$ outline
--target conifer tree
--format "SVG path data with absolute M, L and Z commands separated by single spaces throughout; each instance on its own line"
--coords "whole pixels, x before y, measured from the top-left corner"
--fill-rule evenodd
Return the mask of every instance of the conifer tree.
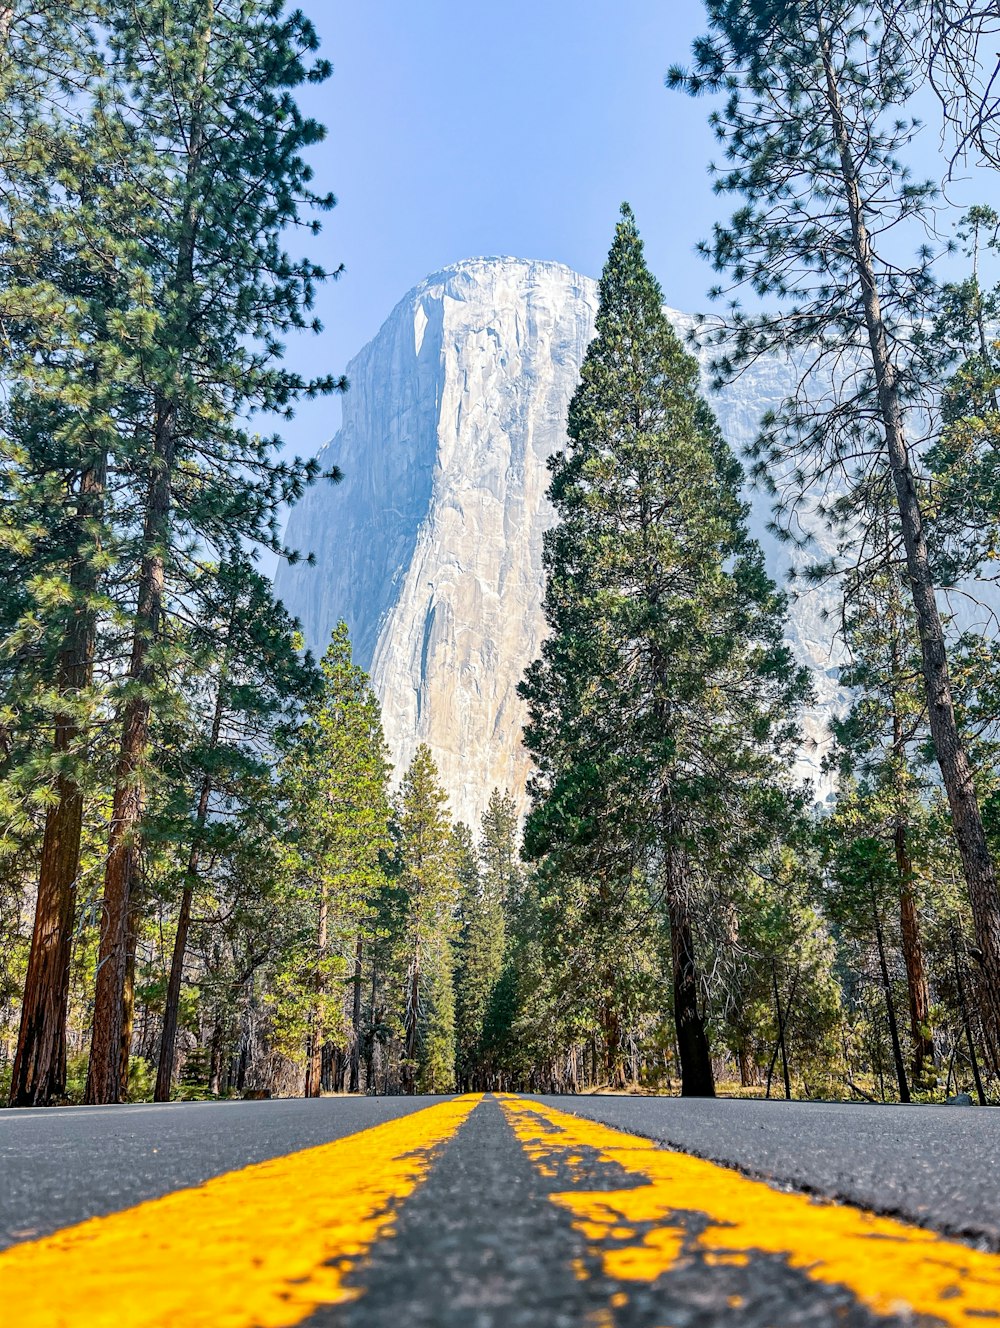
M 406 912 L 402 940 L 405 966 L 404 1005 L 403 1087 L 411 1094 L 427 1082 L 439 1083 L 449 1061 L 454 1082 L 454 998 L 450 991 L 453 978 L 452 945 L 459 894 L 455 848 L 445 795 L 429 747 L 419 746 L 403 779 L 399 794 L 398 822 L 400 835 L 401 871 L 399 885 L 405 897 Z
M 475 981 L 473 974 L 474 959 L 470 942 L 480 914 L 481 885 L 475 845 L 471 831 L 465 823 L 459 821 L 452 830 L 458 888 L 456 923 L 455 988 L 456 1002 L 455 1025 L 456 1049 L 456 1077 L 461 1091 L 469 1091 L 476 1066 L 480 1026 L 477 1021 L 473 996 Z
M 87 1101 L 112 1103 L 122 1097 L 121 1054 L 126 979 L 134 941 L 132 888 L 145 809 L 153 707 L 169 688 L 171 607 L 200 558 L 223 558 L 242 543 L 263 543 L 281 552 L 277 531 L 282 503 L 294 500 L 317 469 L 274 457 L 279 439 L 254 435 L 240 422 L 254 411 L 287 412 L 300 394 L 332 389 L 332 379 L 309 382 L 280 367 L 283 333 L 316 325 L 308 313 L 322 269 L 283 250 L 283 232 L 298 225 L 314 227 L 307 214 L 334 201 L 313 191 L 303 152 L 322 138 L 322 127 L 300 113 L 293 94 L 298 85 L 325 79 L 328 63 L 314 60 L 316 33 L 299 10 L 287 15 L 275 0 L 154 0 L 140 11 L 130 4 L 112 12 L 109 51 L 116 77 L 104 111 L 131 134 L 134 147 L 133 207 L 151 220 L 144 265 L 152 315 L 140 365 L 140 393 L 123 435 L 128 444 L 118 462 L 133 498 L 131 558 L 135 567 L 130 658 L 118 699 L 121 724 L 106 867 Z
M 645 870 L 663 899 L 669 921 L 675 1022 L 685 1094 L 704 1096 L 714 1092 L 696 944 L 698 882 L 705 874 L 744 869 L 767 841 L 776 810 L 784 804 L 776 762 L 790 751 L 796 706 L 805 686 L 782 642 L 783 601 L 765 575 L 761 551 L 747 536 L 740 472 L 698 390 L 698 373 L 663 314 L 661 291 L 645 263 L 633 215 L 625 206 L 601 280 L 597 327 L 569 413 L 569 446 L 552 460 L 551 497 L 559 518 L 545 543 L 547 642 L 521 687 L 531 712 L 525 739 L 539 770 L 526 840 L 530 854 L 579 861 L 588 847 L 620 846 L 614 857 Z
M 453 1092 L 455 1088 L 456 1068 L 454 954 L 449 931 L 442 928 L 431 940 L 424 958 L 418 1046 L 418 1086 L 421 1093 L 441 1094 Z
M 809 365 L 795 396 L 761 422 L 757 474 L 778 489 L 785 512 L 828 499 L 839 512 L 849 507 L 859 538 L 852 555 L 859 566 L 873 520 L 880 536 L 886 497 L 894 508 L 892 538 L 902 546 L 921 653 L 923 684 L 933 746 L 948 800 L 980 949 L 993 1048 L 1000 1048 L 1000 887 L 984 828 L 975 774 L 957 719 L 948 647 L 940 609 L 940 583 L 928 532 L 928 494 L 922 483 L 916 444 L 935 415 L 946 357 L 925 330 L 936 305 L 932 250 L 924 243 L 912 257 L 897 245 L 921 222 L 932 232 L 936 189 L 931 182 L 912 179 L 904 155 L 920 127 L 910 107 L 926 73 L 923 53 L 929 15 L 924 0 L 874 6 L 854 0 L 754 0 L 747 4 L 706 0 L 709 32 L 695 42 L 692 69 L 672 69 L 667 82 L 692 94 L 721 93 L 723 100 L 710 119 L 728 162 L 717 174 L 716 189 L 743 200 L 728 225 L 719 225 L 703 250 L 718 272 L 729 275 L 732 295 L 746 288 L 768 303 L 763 313 L 745 314 L 737 304 L 719 332 L 718 378 L 727 380 L 768 352 L 801 350 Z M 856 364 L 837 393 L 813 395 L 816 372 Z
M 235 823 L 243 829 L 256 810 L 261 832 L 265 829 L 269 806 L 274 802 L 270 770 L 288 743 L 301 706 L 316 695 L 319 680 L 310 656 L 300 657 L 295 626 L 274 599 L 270 583 L 260 576 L 246 557 L 238 557 L 218 569 L 208 567 L 191 600 L 197 607 L 185 649 L 194 666 L 185 682 L 186 703 L 183 726 L 194 733 L 160 734 L 177 756 L 175 824 L 164 824 L 168 814 L 161 811 L 156 832 L 161 841 L 168 835 L 178 846 L 184 862 L 174 944 L 165 997 L 155 1100 L 169 1100 L 173 1070 L 178 1012 L 192 914 L 202 862 L 228 850 Z
M 901 566 L 887 547 L 881 570 L 846 578 L 845 640 L 853 659 L 841 674 L 841 682 L 854 696 L 846 713 L 831 722 L 836 744 L 833 759 L 849 803 L 857 802 L 859 790 L 865 809 L 866 831 L 874 840 L 881 836 L 890 844 L 895 865 L 899 928 L 907 979 L 913 1078 L 918 1086 L 933 1068 L 934 1047 L 930 1024 L 930 994 L 919 919 L 917 870 L 914 861 L 913 829 L 920 817 L 922 796 L 927 780 L 921 752 L 928 736 L 923 694 L 913 686 L 920 672 L 919 646 L 911 610 L 907 607 Z M 861 915 L 882 925 L 883 900 L 875 912 L 866 904 Z M 903 1101 L 905 1076 L 896 1071 Z
M 459 1080 L 464 1087 L 480 1090 L 492 1085 L 496 1072 L 489 1025 L 494 995 L 507 959 L 507 916 L 515 907 L 521 892 L 521 874 L 516 845 L 517 815 L 513 799 L 494 788 L 482 819 L 478 871 L 473 872 L 462 897 L 457 986 Z
M 366 674 L 353 661 L 348 627 L 342 622 L 336 627 L 322 665 L 323 691 L 309 707 L 304 725 L 285 763 L 286 806 L 292 833 L 290 869 L 298 892 L 307 900 L 312 934 L 304 949 L 300 983 L 307 1005 L 307 1095 L 320 1096 L 323 1041 L 331 1030 L 342 1034 L 342 1000 L 332 987 L 351 969 L 356 991 L 358 954 L 370 937 L 376 896 L 383 880 L 382 854 L 389 850 L 388 755 L 383 735 L 380 709 Z M 359 1017 L 352 999 L 352 1032 Z
M 106 574 L 115 554 L 106 505 L 106 477 L 132 344 L 141 337 L 141 321 L 131 312 L 131 288 L 142 289 L 138 245 L 144 222 L 131 215 L 123 186 L 132 169 L 128 143 L 99 115 L 99 96 L 107 81 L 93 24 L 100 7 L 80 0 L 61 5 L 11 4 L 4 9 L 5 39 L 0 47 L 0 275 L 4 288 L 6 396 L 0 418 L 0 630 L 5 640 L 0 674 L 5 718 L 4 799 L 32 826 L 31 808 L 42 806 L 35 915 L 11 1094 L 13 1105 L 43 1105 L 65 1092 L 65 1033 L 71 950 L 84 821 L 85 783 L 99 768 L 93 726 L 96 698 L 92 684 L 99 617 L 108 610 Z

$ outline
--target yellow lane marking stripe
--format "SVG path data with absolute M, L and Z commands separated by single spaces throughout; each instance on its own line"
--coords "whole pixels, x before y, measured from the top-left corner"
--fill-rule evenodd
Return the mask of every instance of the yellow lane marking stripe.
M 580 1163 L 579 1149 L 594 1149 L 604 1163 L 612 1163 L 647 1182 L 635 1188 L 553 1193 L 551 1201 L 569 1211 L 611 1278 L 649 1282 L 670 1271 L 687 1252 L 700 1253 L 707 1263 L 746 1263 L 755 1252 L 779 1255 L 814 1281 L 847 1287 L 869 1310 L 885 1315 L 909 1311 L 962 1327 L 1000 1317 L 1000 1256 L 977 1251 L 926 1230 L 852 1208 L 779 1191 L 716 1164 L 668 1150 L 648 1140 L 521 1099 L 503 1098 L 502 1104 L 516 1135 L 543 1175 L 555 1176 L 555 1162 Z M 710 1223 L 702 1234 L 694 1234 L 678 1220 L 682 1213 L 704 1214 Z
M 283 1328 L 299 1323 L 321 1306 L 355 1299 L 359 1292 L 344 1285 L 345 1276 L 393 1221 L 397 1206 L 428 1173 L 435 1149 L 454 1134 L 482 1098 L 472 1095 L 421 1110 L 337 1141 L 235 1171 L 107 1217 L 96 1218 L 0 1253 L 0 1294 L 7 1322 L 42 1328 L 244 1328 Z

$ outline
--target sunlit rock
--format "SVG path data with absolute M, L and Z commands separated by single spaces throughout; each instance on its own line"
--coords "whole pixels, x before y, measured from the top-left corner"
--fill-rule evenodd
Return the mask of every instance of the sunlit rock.
M 276 588 L 291 611 L 301 619 L 309 646 L 321 653 L 338 618 L 347 619 L 359 663 L 370 671 L 382 704 L 387 738 L 400 770 L 422 741 L 432 748 L 456 816 L 475 825 L 494 785 L 522 794 L 530 763 L 519 739 L 524 712 L 515 690 L 525 667 L 537 654 L 544 633 L 542 535 L 554 516 L 546 498 L 548 457 L 564 445 L 566 412 L 597 314 L 597 283 L 557 263 L 497 258 L 465 261 L 429 278 L 400 302 L 377 335 L 350 364 L 343 428 L 321 454 L 323 464 L 339 464 L 346 476 L 341 486 L 316 485 L 292 514 L 286 539 L 293 547 L 316 555 L 316 566 L 281 567 Z M 825 617 L 834 593 L 828 588 L 809 591 L 790 606 L 789 639 L 814 676 L 819 704 L 804 718 L 804 739 L 797 774 L 816 778 L 826 739 L 826 718 L 840 700 L 833 624 Z M 794 381 L 793 367 L 775 357 L 762 361 L 713 402 L 725 433 L 737 453 L 752 440 L 763 411 L 779 405 Z M 754 531 L 764 546 L 772 576 L 783 583 L 794 554 L 768 534 L 769 500 L 752 494 Z M 667 311 L 682 335 L 691 327 L 690 318 Z

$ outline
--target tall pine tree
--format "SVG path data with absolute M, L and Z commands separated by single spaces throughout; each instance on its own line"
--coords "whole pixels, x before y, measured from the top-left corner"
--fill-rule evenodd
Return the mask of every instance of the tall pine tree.
M 985 832 L 976 777 L 956 713 L 949 648 L 940 607 L 942 579 L 931 550 L 931 506 L 915 441 L 926 437 L 927 419 L 935 420 L 946 355 L 926 331 L 937 302 L 932 250 L 924 241 L 913 254 L 903 247 L 917 226 L 933 233 L 936 188 L 913 178 L 904 159 L 921 125 L 912 116 L 913 100 L 925 80 L 926 0 L 872 6 L 859 0 L 751 0 L 705 0 L 709 32 L 695 42 L 692 69 L 672 69 L 667 82 L 692 94 L 721 93 L 723 100 L 710 119 L 727 158 L 715 187 L 742 200 L 728 225 L 719 225 L 704 249 L 716 270 L 766 303 L 762 312 L 749 314 L 738 307 L 719 331 L 718 377 L 727 380 L 768 352 L 801 350 L 810 371 L 800 374 L 796 394 L 761 422 L 757 474 L 778 491 L 786 513 L 834 495 L 838 512 L 849 506 L 859 536 L 851 556 L 862 567 L 873 523 L 880 542 L 886 497 L 893 508 L 892 537 L 904 550 L 907 587 L 920 644 L 922 679 L 931 736 L 948 802 L 976 928 L 994 1057 L 1000 1062 L 1000 883 Z M 834 392 L 817 392 L 815 374 L 835 371 L 840 387 Z
M 311 656 L 302 657 L 294 624 L 273 598 L 272 585 L 255 570 L 248 558 L 238 556 L 220 568 L 208 568 L 191 602 L 196 606 L 185 649 L 194 666 L 185 680 L 186 705 L 182 723 L 161 735 L 176 758 L 176 769 L 166 769 L 176 794 L 157 828 L 160 840 L 170 837 L 183 861 L 175 934 L 164 1004 L 155 1098 L 165 1102 L 170 1096 L 179 1008 L 193 909 L 201 884 L 201 864 L 230 852 L 234 824 L 242 830 L 258 808 L 261 823 L 275 797 L 273 771 L 275 760 L 287 747 L 302 705 L 316 698 L 320 680 Z
M 6 395 L 0 415 L 0 629 L 4 641 L 0 675 L 4 720 L 3 800 L 20 828 L 22 862 L 38 856 L 35 914 L 11 1093 L 13 1105 L 42 1105 L 64 1094 L 66 1082 L 66 1032 L 71 952 L 84 825 L 85 787 L 100 767 L 95 741 L 98 697 L 93 686 L 99 619 L 109 611 L 107 573 L 115 558 L 106 497 L 108 461 L 130 393 L 122 386 L 143 332 L 132 291 L 144 289 L 141 242 L 146 222 L 131 211 L 132 146 L 99 109 L 108 82 L 94 25 L 101 7 L 82 0 L 61 5 L 12 4 L 3 8 L 0 50 L 0 268 L 4 289 Z
M 321 268 L 284 250 L 283 234 L 334 201 L 313 191 L 303 152 L 324 136 L 320 125 L 300 113 L 293 90 L 328 76 L 328 63 L 314 59 L 317 34 L 299 10 L 288 14 L 273 0 L 155 0 L 139 13 L 132 4 L 113 11 L 109 48 L 116 79 L 104 107 L 135 142 L 134 206 L 153 221 L 144 257 L 151 324 L 140 362 L 141 392 L 124 432 L 118 468 L 134 504 L 130 524 L 131 650 L 118 698 L 120 736 L 105 872 L 100 949 L 87 1092 L 89 1102 L 116 1102 L 122 1095 L 122 1052 L 128 974 L 135 943 L 135 878 L 147 797 L 152 713 L 178 669 L 171 655 L 184 644 L 170 631 L 172 615 L 198 565 L 214 554 L 219 561 L 245 541 L 279 549 L 278 524 L 282 503 L 295 499 L 316 468 L 277 458 L 278 438 L 253 435 L 242 422 L 254 412 L 287 412 L 302 393 L 331 389 L 333 381 L 308 382 L 281 367 L 283 334 L 316 325 L 309 312 Z
M 740 471 L 699 393 L 697 365 L 684 351 L 663 313 L 661 290 L 647 267 L 632 211 L 625 206 L 601 280 L 597 327 L 569 413 L 569 446 L 553 459 L 550 494 L 559 518 L 545 543 L 547 641 L 521 688 L 531 710 L 525 738 L 539 769 L 526 839 L 533 856 L 579 858 L 581 846 L 612 840 L 656 882 L 669 917 L 675 1024 L 685 1095 L 713 1095 L 714 1087 L 696 942 L 699 880 L 746 868 L 766 843 L 767 826 L 784 803 L 778 770 L 794 739 L 794 711 L 805 686 L 782 642 L 783 602 L 764 572 L 761 551 L 747 535 Z
M 405 962 L 403 1076 L 403 1090 L 414 1094 L 419 1086 L 438 1090 L 453 1083 L 455 1054 L 452 946 L 459 892 L 456 855 L 446 798 L 429 747 L 419 746 L 400 788 L 398 813 L 402 866 L 399 884 L 405 895 L 406 911 L 402 942 Z
M 286 762 L 285 780 L 288 816 L 292 837 L 289 864 L 297 890 L 307 902 L 312 933 L 303 949 L 299 985 L 307 1006 L 307 1096 L 320 1094 L 323 1044 L 329 1032 L 343 1035 L 343 1001 L 333 983 L 352 974 L 351 1032 L 356 1048 L 360 1029 L 360 966 L 371 931 L 376 896 L 383 879 L 381 855 L 390 849 L 388 784 L 389 768 L 379 705 L 365 673 L 353 662 L 349 632 L 343 621 L 336 627 L 322 664 L 323 692 L 309 708 L 306 720 Z
M 457 980 L 457 1021 L 458 1073 L 462 1088 L 479 1090 L 495 1086 L 496 1066 L 495 1048 L 491 1044 L 491 1019 L 494 1001 L 507 957 L 507 916 L 518 903 L 521 887 L 521 873 L 517 850 L 517 812 L 512 798 L 494 788 L 482 819 L 478 871 L 471 872 L 462 897 Z

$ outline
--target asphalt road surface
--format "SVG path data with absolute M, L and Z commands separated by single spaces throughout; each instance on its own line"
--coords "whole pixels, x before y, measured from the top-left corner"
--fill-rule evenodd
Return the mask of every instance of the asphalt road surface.
M 301 1324 L 321 1328 L 781 1328 L 1000 1324 L 1000 1113 L 976 1108 L 909 1108 L 631 1098 L 487 1097 L 441 1099 L 338 1099 L 0 1112 L 0 1324 L 29 1328 L 208 1328 L 267 1328 Z

